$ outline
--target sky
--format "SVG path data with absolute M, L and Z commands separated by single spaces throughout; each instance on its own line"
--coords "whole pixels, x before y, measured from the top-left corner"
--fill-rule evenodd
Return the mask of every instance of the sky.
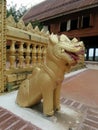
M 21 3 L 23 6 L 27 6 L 27 8 L 31 8 L 30 7 L 35 5 L 41 2 L 46 1 L 44 0 L 6 0 L 7 2 L 7 7 L 9 7 L 9 5 L 12 5 L 11 3 L 15 4 L 14 5 L 17 4 L 17 10 L 20 6 L 21 8 Z

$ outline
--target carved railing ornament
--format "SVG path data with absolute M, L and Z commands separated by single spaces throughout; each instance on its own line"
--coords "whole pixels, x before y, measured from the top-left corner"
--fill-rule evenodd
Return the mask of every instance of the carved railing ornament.
M 31 23 L 28 23 L 27 27 L 26 25 L 26 30 L 29 32 L 34 33 L 34 31 L 33 27 Z
M 50 34 L 50 32 L 48 30 L 46 33 L 46 36 L 49 36 Z
M 29 32 L 37 34 L 45 37 L 50 35 L 49 31 L 45 31 L 43 27 L 41 30 L 40 32 L 38 25 L 37 27 L 36 25 L 34 29 L 31 23 L 28 23 L 28 25 L 26 27 L 24 21 L 23 22 L 22 18 L 18 21 L 20 22 L 15 22 L 14 18 L 11 14 L 6 20 L 7 22 L 8 27 L 9 26 L 23 30 L 25 30 Z
M 40 34 L 40 31 L 38 26 L 35 26 L 34 31 L 35 33 Z
M 21 18 L 17 24 L 17 28 L 24 30 L 26 30 L 26 27 L 23 20 Z
M 13 16 L 11 15 L 5 20 L 7 21 L 7 25 L 12 26 L 10 27 L 15 27 L 16 29 L 16 23 Z

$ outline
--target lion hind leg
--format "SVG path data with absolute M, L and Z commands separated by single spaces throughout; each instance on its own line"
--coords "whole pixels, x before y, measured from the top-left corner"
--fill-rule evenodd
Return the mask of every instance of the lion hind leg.
M 51 90 L 48 89 L 48 93 L 47 94 L 47 89 L 43 94 L 43 113 L 47 116 L 52 116 L 54 114 L 53 105 L 53 90 L 49 89 Z
M 25 80 L 21 83 L 19 90 L 18 91 L 18 92 L 16 100 L 16 103 L 21 106 L 24 107 L 28 106 L 29 96 L 29 89 L 30 85 L 29 84 L 29 80 L 27 79 Z

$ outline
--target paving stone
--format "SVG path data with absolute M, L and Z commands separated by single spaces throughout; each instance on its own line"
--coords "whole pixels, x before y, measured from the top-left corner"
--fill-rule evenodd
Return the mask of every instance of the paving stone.
M 75 108 L 78 108 L 80 105 L 80 103 L 78 102 L 74 102 L 72 106 Z
M 87 115 L 87 118 L 98 123 L 98 117 Z
M 67 100 L 65 99 L 67 98 L 61 97 L 60 101 L 62 102 L 60 103 L 63 103 Z
M 12 117 L 12 115 L 8 113 L 5 113 L 1 115 L 0 118 L 0 125 L 5 122 L 8 118 Z
M 61 94 L 63 97 L 73 99 L 75 100 L 83 103 L 86 104 L 97 107 L 98 105 L 98 70 L 88 69 L 71 77 L 67 79 L 66 75 L 65 78 L 65 79 L 62 85 Z
M 3 123 L 0 125 L 0 128 L 5 129 L 7 129 L 9 125 L 13 124 L 16 120 L 17 122 L 17 118 L 12 116 L 11 118 L 7 118 L 7 120 Z
M 97 123 L 87 119 L 84 121 L 84 124 L 86 124 L 90 126 L 94 127 L 98 129 L 98 121 Z
M 97 116 L 98 118 L 98 113 L 93 110 L 90 109 L 86 112 L 90 115 Z
M 87 111 L 88 106 L 83 104 L 80 108 L 80 109 L 83 113 L 86 109 Z
M 0 118 L 0 130 L 41 130 L 41 129 L 27 121 L 26 121 L 19 117 L 7 110 L 1 107 L 0 108 L 0 113 L 1 111 Z
M 69 106 L 77 110 L 79 110 L 79 111 L 84 113 L 85 115 L 85 117 L 80 129 L 78 130 L 98 130 L 98 110 L 94 108 L 92 108 L 89 106 L 85 104 L 83 104 L 72 99 L 66 99 L 65 102 L 63 97 L 62 99 L 64 100 L 61 100 L 61 104 L 63 101 L 63 104 L 69 107 Z
M 67 100 L 66 102 L 66 104 L 64 100 L 64 103 L 67 105 L 72 105 L 70 104 L 74 101 L 72 100 Z
M 93 129 L 89 126 L 84 125 L 82 128 L 82 130 L 91 130 Z

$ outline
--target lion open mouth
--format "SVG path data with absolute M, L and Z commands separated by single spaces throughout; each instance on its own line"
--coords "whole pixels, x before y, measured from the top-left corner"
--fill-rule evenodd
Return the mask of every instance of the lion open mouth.
M 76 53 L 70 52 L 66 50 L 63 51 L 66 53 L 76 62 L 79 60 L 79 55 L 84 55 L 84 50 L 82 50 Z
M 65 50 L 65 54 L 66 52 L 69 56 L 70 55 L 71 58 L 76 61 L 79 60 L 79 56 L 75 53 L 71 52 Z

